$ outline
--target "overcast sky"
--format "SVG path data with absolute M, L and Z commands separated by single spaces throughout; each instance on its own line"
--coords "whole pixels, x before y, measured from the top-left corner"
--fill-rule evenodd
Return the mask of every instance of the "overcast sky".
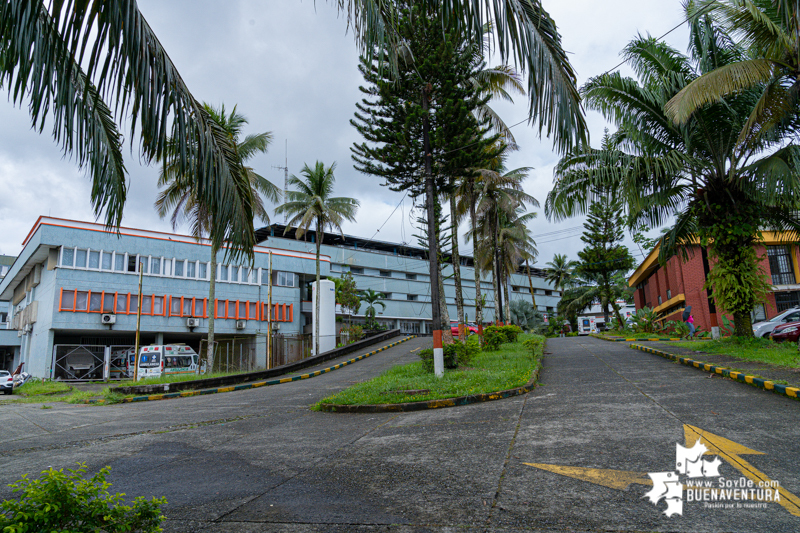
M 275 137 L 269 152 L 251 160 L 255 170 L 283 188 L 283 171 L 272 167 L 284 165 L 284 143 L 288 140 L 288 171 L 298 175 L 304 163 L 337 163 L 337 195 L 356 197 L 361 203 L 357 223 L 344 226 L 345 233 L 392 242 L 414 242 L 409 213 L 412 206 L 409 198 L 393 213 L 403 195 L 382 187 L 378 179 L 354 171 L 349 147 L 361 138 L 349 123 L 360 95 L 358 88 L 363 81 L 356 68 L 358 53 L 352 34 L 346 34 L 346 23 L 326 1 L 257 0 L 139 0 L 140 8 L 196 98 L 217 105 L 236 106 L 250 121 L 245 133 L 271 131 Z M 0 254 L 17 255 L 24 239 L 39 215 L 93 221 L 88 178 L 68 158 L 64 158 L 46 128 L 43 136 L 31 130 L 27 109 L 15 108 L 6 100 L 0 106 Z M 580 83 L 620 63 L 619 51 L 638 33 L 660 36 L 684 20 L 680 0 L 542 0 L 558 26 Z M 126 164 L 130 174 L 130 191 L 122 225 L 171 232 L 170 222 L 159 219 L 152 206 L 157 193 L 157 168 L 140 165 L 139 154 L 126 143 Z M 539 139 L 535 130 L 524 123 L 512 130 L 521 149 L 510 157 L 509 168 L 534 167 L 524 189 L 543 203 L 552 185 L 552 171 L 559 158 L 548 139 Z M 552 224 L 539 208 L 539 217 L 530 229 L 537 238 L 540 267 L 557 253 L 567 253 L 573 260 L 581 248 L 580 229 L 552 234 L 582 225 L 582 218 Z M 494 105 L 508 125 L 527 117 L 527 98 L 517 96 L 515 104 L 498 103 Z M 680 51 L 686 50 L 687 31 L 685 25 L 664 38 Z M 607 125 L 599 115 L 591 112 L 588 117 L 594 145 Z M 629 241 L 634 257 L 641 258 L 638 248 Z

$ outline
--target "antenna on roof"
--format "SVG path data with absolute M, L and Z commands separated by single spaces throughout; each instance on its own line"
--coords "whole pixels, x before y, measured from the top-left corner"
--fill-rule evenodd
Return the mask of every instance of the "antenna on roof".
M 288 138 L 285 141 L 285 166 L 273 166 L 274 169 L 284 170 L 284 201 L 286 201 L 286 197 L 288 190 Z M 284 213 L 284 225 L 287 221 L 287 215 L 288 214 Z

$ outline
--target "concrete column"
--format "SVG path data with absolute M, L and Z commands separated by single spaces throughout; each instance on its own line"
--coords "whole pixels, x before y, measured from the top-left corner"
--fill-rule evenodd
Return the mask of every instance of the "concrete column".
M 158 345 L 163 345 L 164 342 L 163 337 L 163 333 L 159 332 L 160 333 L 156 333 L 156 340 L 155 344 Z

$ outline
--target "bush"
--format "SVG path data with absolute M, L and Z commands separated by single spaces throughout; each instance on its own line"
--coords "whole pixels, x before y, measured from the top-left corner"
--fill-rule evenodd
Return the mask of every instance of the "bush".
M 658 322 L 658 315 L 650 307 L 645 307 L 636 311 L 636 312 L 632 317 L 632 326 L 633 330 L 639 333 L 654 333 L 661 330 L 661 326 Z
M 532 357 L 535 357 L 537 353 L 543 344 L 544 338 L 539 336 L 535 336 L 528 339 L 523 342 L 523 346 L 529 350 L 530 350 Z
M 166 498 L 147 500 L 141 497 L 134 499 L 131 506 L 123 505 L 123 494 L 111 495 L 108 491 L 110 484 L 104 481 L 111 468 L 106 466 L 89 479 L 82 479 L 87 470 L 85 464 L 79 463 L 77 469 L 67 471 L 50 469 L 43 472 L 41 479 L 31 480 L 26 476 L 11 485 L 13 491 L 22 493 L 20 500 L 6 500 L 0 504 L 0 531 L 7 533 L 26 533 L 58 531 L 67 531 L 71 533 L 96 532 L 132 532 L 153 533 L 161 531 L 160 525 L 162 518 L 159 506 L 166 503 Z
M 444 366 L 448 369 L 455 369 L 462 365 L 468 365 L 476 355 L 480 353 L 480 346 L 477 337 L 468 337 L 466 342 L 457 341 L 451 344 L 444 345 L 443 352 Z M 433 349 L 425 349 L 419 351 L 419 356 L 422 360 L 424 368 L 428 372 L 434 372 Z
M 484 329 L 483 348 L 488 351 L 497 351 L 503 343 L 507 342 L 505 334 L 501 332 L 499 327 L 495 326 L 491 326 Z

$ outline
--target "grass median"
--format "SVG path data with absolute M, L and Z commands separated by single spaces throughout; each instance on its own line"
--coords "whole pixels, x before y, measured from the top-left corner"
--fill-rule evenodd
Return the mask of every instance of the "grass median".
M 540 364 L 544 346 L 544 336 L 519 335 L 518 342 L 502 344 L 498 351 L 482 351 L 471 360 L 468 366 L 460 366 L 456 369 L 446 370 L 441 379 L 426 370 L 422 361 L 391 368 L 376 378 L 352 386 L 315 404 L 311 409 L 318 410 L 322 404 L 353 405 L 393 404 L 451 398 L 475 394 L 495 392 L 519 387 L 527 383 Z M 539 340 L 534 350 L 523 345 L 524 341 L 535 338 Z
M 786 368 L 800 368 L 800 352 L 796 343 L 777 343 L 769 339 L 758 338 L 735 337 L 700 343 L 690 341 L 678 342 L 674 344 L 680 347 L 712 354 L 725 355 L 748 361 L 765 363 Z

